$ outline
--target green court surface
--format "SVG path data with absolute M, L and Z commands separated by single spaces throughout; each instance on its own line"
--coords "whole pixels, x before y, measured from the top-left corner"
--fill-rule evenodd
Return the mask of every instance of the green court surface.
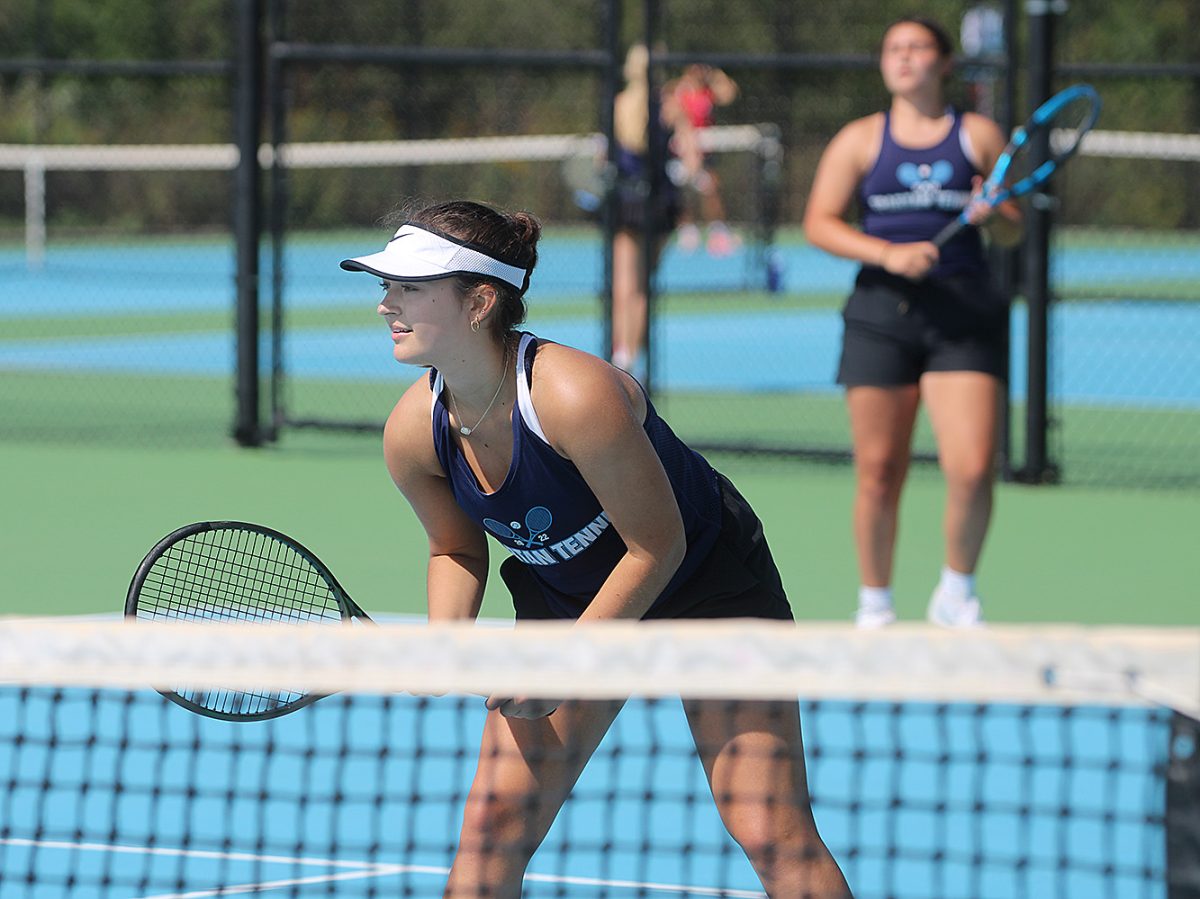
M 196 519 L 242 519 L 266 524 L 295 536 L 324 558 L 357 602 L 375 613 L 422 612 L 425 542 L 415 518 L 386 475 L 375 438 L 292 433 L 276 448 L 249 451 L 212 443 L 211 435 L 193 449 L 148 450 L 111 446 L 0 443 L 0 484 L 5 512 L 0 517 L 5 570 L 2 612 L 10 614 L 111 613 L 121 609 L 130 577 L 145 551 L 173 528 Z M 988 616 L 994 621 L 1196 625 L 1195 587 L 1200 578 L 1196 539 L 1200 531 L 1200 506 L 1194 493 L 1001 485 L 998 490 L 996 517 L 979 580 Z M 852 612 L 856 578 L 850 529 L 851 473 L 847 466 L 715 457 L 714 464 L 730 475 L 758 509 L 799 619 L 847 619 Z M 905 492 L 895 585 L 901 618 L 919 619 L 940 563 L 940 514 L 943 492 L 936 468 L 917 467 Z M 482 613 L 490 618 L 511 616 L 500 579 L 492 577 Z M 493 546 L 494 565 L 502 553 Z

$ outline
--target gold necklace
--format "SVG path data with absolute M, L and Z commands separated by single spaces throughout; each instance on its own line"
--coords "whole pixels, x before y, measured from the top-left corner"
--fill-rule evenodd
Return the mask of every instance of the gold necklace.
M 451 405 L 460 422 L 459 432 L 464 436 L 469 437 L 480 425 L 494 405 L 501 391 L 506 378 L 509 365 L 509 357 L 506 351 L 504 370 L 496 391 L 491 401 L 473 427 L 468 427 L 462 424 L 463 420 L 452 391 L 450 391 L 450 397 Z

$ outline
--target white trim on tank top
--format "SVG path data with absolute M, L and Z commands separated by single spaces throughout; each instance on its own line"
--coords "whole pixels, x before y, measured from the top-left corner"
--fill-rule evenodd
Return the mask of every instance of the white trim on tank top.
M 517 363 L 517 404 L 519 413 L 527 426 L 545 443 L 549 446 L 549 442 L 543 430 L 532 402 L 526 370 L 526 356 L 529 343 L 535 339 L 534 335 L 524 332 L 519 345 Z
M 980 160 L 973 147 L 966 129 L 963 123 L 963 114 L 956 112 L 953 106 L 947 106 L 946 113 L 954 118 L 951 128 L 952 131 L 957 125 L 960 148 L 967 160 L 977 172 L 982 172 Z M 880 134 L 880 140 L 870 165 L 863 176 L 863 180 L 869 178 L 875 171 L 882 153 L 883 145 L 890 136 L 889 117 L 888 111 L 885 109 L 883 127 Z M 892 144 L 902 150 L 919 150 L 932 148 L 912 148 L 899 143 L 893 137 Z
M 517 381 L 517 399 L 518 413 L 530 429 L 544 442 L 549 444 L 531 400 L 525 362 L 528 345 L 536 338 L 532 334 L 524 333 L 519 344 L 516 373 Z M 432 422 L 436 417 L 436 407 L 444 387 L 444 377 L 438 372 L 433 383 L 430 413 Z
M 431 411 L 431 421 L 436 421 L 436 408 L 440 395 L 444 388 L 444 378 L 439 371 L 435 376 L 431 391 L 432 395 L 430 413 Z

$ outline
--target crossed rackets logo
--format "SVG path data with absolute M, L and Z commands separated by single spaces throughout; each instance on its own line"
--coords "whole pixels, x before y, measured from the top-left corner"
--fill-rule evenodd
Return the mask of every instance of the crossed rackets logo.
M 548 537 L 546 532 L 553 522 L 552 512 L 544 506 L 534 506 L 525 514 L 524 523 L 525 534 L 518 533 L 522 528 L 522 524 L 516 520 L 506 524 L 491 518 L 484 518 L 483 523 L 493 533 L 501 537 L 514 540 L 527 548 L 533 548 L 535 544 L 544 544 Z
M 900 183 L 911 189 L 919 189 L 926 186 L 933 187 L 940 187 L 949 181 L 953 175 L 953 165 L 947 160 L 942 159 L 930 164 L 916 164 L 909 162 L 902 163 L 897 167 L 896 176 Z

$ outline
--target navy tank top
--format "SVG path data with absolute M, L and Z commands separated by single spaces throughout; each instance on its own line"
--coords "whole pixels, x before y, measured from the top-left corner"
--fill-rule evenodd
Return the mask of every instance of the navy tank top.
M 936 145 L 926 148 L 911 148 L 897 144 L 890 133 L 890 112 L 885 111 L 881 146 L 876 162 L 860 186 L 859 199 L 863 215 L 863 232 L 889 241 L 904 243 L 930 240 L 965 208 L 972 191 L 972 177 L 979 173 L 965 151 L 961 115 L 952 109 L 953 120 L 948 135 Z M 966 228 L 942 247 L 939 261 L 930 274 L 943 275 L 986 272 L 986 262 L 978 229 Z
M 512 415 L 513 458 L 504 482 L 492 493 L 485 493 L 452 436 L 448 410 L 442 399 L 443 378 L 436 370 L 431 372 L 433 437 L 435 448 L 459 506 L 509 552 L 531 569 L 553 613 L 563 618 L 579 617 L 627 549 L 578 469 L 549 446 L 530 399 L 530 385 L 538 338 L 522 333 L 517 358 L 517 406 Z M 686 446 L 657 414 L 647 398 L 645 430 L 665 468 L 682 515 L 688 546 L 685 559 L 654 605 L 669 597 L 698 567 L 714 546 L 721 526 L 721 500 L 715 471 L 702 456 Z

